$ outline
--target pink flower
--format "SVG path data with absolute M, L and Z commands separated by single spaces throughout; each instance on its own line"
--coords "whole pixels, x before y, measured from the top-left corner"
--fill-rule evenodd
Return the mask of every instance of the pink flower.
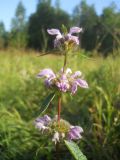
M 68 134 L 68 139 L 70 140 L 74 140 L 81 139 L 82 138 L 81 134 L 83 131 L 83 129 L 79 126 L 72 126 L 71 125 L 70 130 Z

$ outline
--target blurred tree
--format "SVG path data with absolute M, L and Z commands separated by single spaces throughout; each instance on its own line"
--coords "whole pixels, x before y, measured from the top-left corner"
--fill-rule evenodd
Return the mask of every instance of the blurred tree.
M 4 23 L 2 22 L 0 22 L 0 36 L 3 36 L 5 32 L 5 30 Z
M 70 23 L 70 19 L 68 14 L 64 11 L 60 9 L 58 10 L 60 11 L 56 11 L 57 9 L 51 6 L 51 1 L 49 0 L 39 0 L 38 3 L 36 12 L 30 16 L 28 27 L 29 41 L 29 47 L 36 48 L 34 49 L 46 50 L 47 48 L 51 48 L 51 46 L 53 46 L 51 38 L 53 37 L 48 36 L 47 31 L 46 33 L 47 28 L 60 28 L 62 24 L 67 24 L 67 27 Z
M 75 7 L 73 14 L 73 23 L 74 23 L 79 26 L 83 28 L 83 33 L 81 39 L 81 46 L 87 50 L 92 50 L 96 47 L 97 35 L 96 33 L 98 28 L 97 29 L 98 25 L 98 17 L 96 13 L 95 9 L 93 5 L 89 6 L 86 2 L 85 0 L 82 0 L 80 4 Z
M 8 35 L 6 31 L 5 30 L 4 23 L 2 22 L 0 22 L 0 49 L 2 49 L 6 47 L 7 47 L 7 43 L 8 39 L 7 35 Z
M 101 31 L 101 36 L 102 38 L 104 34 L 105 36 L 105 37 L 102 43 L 101 47 L 101 51 L 106 55 L 110 52 L 114 51 L 114 49 L 116 49 L 120 47 L 120 14 L 118 11 L 117 13 L 117 8 L 115 4 L 113 3 L 108 7 L 106 7 L 103 11 L 102 15 L 100 17 L 100 21 L 102 30 Z
M 18 4 L 17 8 L 16 9 L 15 16 L 12 20 L 11 28 L 10 39 L 10 46 L 20 49 L 23 48 L 25 48 L 27 44 L 27 24 L 25 18 L 25 12 L 26 12 L 24 7 L 21 1 Z
M 80 4 L 75 7 L 73 14 L 73 23 L 83 28 L 83 33 L 81 39 L 81 45 L 84 49 L 89 50 L 96 50 L 102 52 L 102 53 L 105 57 L 108 53 L 113 51 L 114 49 L 118 49 L 120 46 L 120 12 L 117 11 L 117 8 L 115 4 L 113 3 L 108 7 L 105 8 L 100 16 L 97 15 L 95 9 L 93 5 L 88 5 L 85 0 L 82 0 Z

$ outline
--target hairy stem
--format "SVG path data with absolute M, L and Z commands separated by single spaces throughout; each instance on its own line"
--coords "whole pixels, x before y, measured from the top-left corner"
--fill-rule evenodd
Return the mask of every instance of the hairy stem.
M 63 69 L 63 73 L 64 73 L 67 63 L 67 53 L 65 53 L 64 62 Z
M 59 96 L 58 101 L 58 126 L 60 126 L 60 119 L 61 107 L 61 96 Z

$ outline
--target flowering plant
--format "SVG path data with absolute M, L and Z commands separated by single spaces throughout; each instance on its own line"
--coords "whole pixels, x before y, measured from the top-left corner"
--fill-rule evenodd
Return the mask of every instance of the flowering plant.
M 73 96 L 77 91 L 78 87 L 83 88 L 88 88 L 88 84 L 80 71 L 75 71 L 73 74 L 71 69 L 70 68 L 66 68 L 67 62 L 67 57 L 69 50 L 73 49 L 76 45 L 79 45 L 79 41 L 78 36 L 74 36 L 73 34 L 76 33 L 80 33 L 82 30 L 82 28 L 76 27 L 72 27 L 68 33 L 67 29 L 63 26 L 64 33 L 62 35 L 61 32 L 57 29 L 48 29 L 47 32 L 51 35 L 55 35 L 54 46 L 55 47 L 62 49 L 63 52 L 64 50 L 64 62 L 63 67 L 58 73 L 54 73 L 53 69 L 47 68 L 46 68 L 42 70 L 38 73 L 37 78 L 43 78 L 45 86 L 51 90 L 53 90 L 53 93 L 47 97 L 47 103 L 45 103 L 44 107 L 44 111 L 47 109 L 50 103 L 54 98 L 56 92 L 59 93 L 58 102 L 58 111 L 57 115 L 53 118 L 52 118 L 47 115 L 42 116 L 44 117 L 40 117 L 35 120 L 35 127 L 42 133 L 52 135 L 52 141 L 56 144 L 54 145 L 58 146 L 60 142 L 65 142 L 65 144 L 72 154 L 76 160 L 86 160 L 86 158 L 79 149 L 79 147 L 72 141 L 76 140 L 81 139 L 83 131 L 82 127 L 78 126 L 74 126 L 72 125 L 67 121 L 61 118 L 60 114 L 61 112 L 61 99 L 62 101 L 61 95 L 65 93 L 69 93 Z
M 69 68 L 67 68 L 63 73 L 63 69 L 61 69 L 56 75 L 51 69 L 47 68 L 49 69 L 44 69 L 36 76 L 39 78 L 45 78 L 44 84 L 45 82 L 46 87 L 53 89 L 55 89 L 55 88 L 62 92 L 71 92 L 71 94 L 75 94 L 77 90 L 77 88 L 78 86 L 82 88 L 88 88 L 88 84 L 87 83 L 82 77 L 82 73 L 80 71 L 76 71 L 73 75 L 72 72 L 73 71 Z
M 71 27 L 69 33 L 67 33 L 66 28 L 64 32 L 66 33 L 63 34 L 62 35 L 58 29 L 49 29 L 47 30 L 50 35 L 56 35 L 56 37 L 54 41 L 54 47 L 58 47 L 63 46 L 66 48 L 64 49 L 70 49 L 71 47 L 70 46 L 71 44 L 73 48 L 73 45 L 79 45 L 79 40 L 77 36 L 73 36 L 72 34 L 81 32 L 82 30 L 82 28 L 76 27 L 72 27 L 72 29 Z
M 83 131 L 83 129 L 79 126 L 74 126 L 72 125 L 68 122 L 66 120 L 60 119 L 60 124 L 58 127 L 57 116 L 54 117 L 56 118 L 51 119 L 48 115 L 44 115 L 43 117 L 38 118 L 35 120 L 35 124 L 36 128 L 38 128 L 41 132 L 45 132 L 46 131 L 50 133 L 53 133 L 53 136 L 52 141 L 56 144 L 64 139 L 66 139 L 70 141 L 70 140 L 74 140 L 82 138 L 81 134 Z

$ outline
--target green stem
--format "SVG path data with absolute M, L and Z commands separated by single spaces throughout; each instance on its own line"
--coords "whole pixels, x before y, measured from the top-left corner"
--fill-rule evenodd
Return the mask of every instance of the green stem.
M 58 101 L 58 126 L 60 126 L 60 119 L 61 107 L 61 96 L 59 96 Z
M 67 62 L 67 52 L 65 52 L 64 63 L 63 68 L 63 72 L 64 74 L 65 70 Z

